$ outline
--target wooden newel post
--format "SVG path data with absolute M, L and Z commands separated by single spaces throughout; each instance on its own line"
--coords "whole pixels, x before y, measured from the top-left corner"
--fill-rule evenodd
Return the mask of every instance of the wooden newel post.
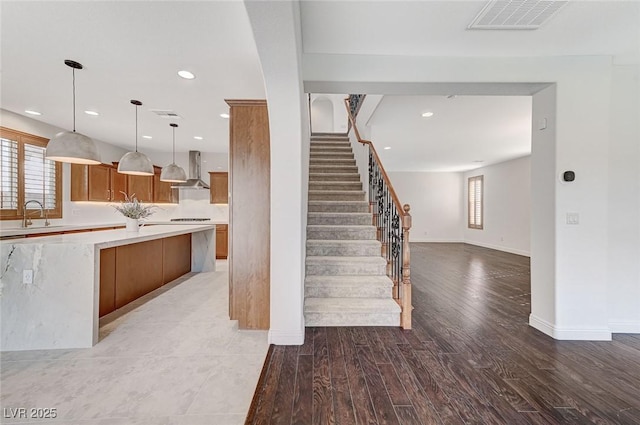
M 412 218 L 410 214 L 410 205 L 406 203 L 403 207 L 404 213 L 402 222 L 403 228 L 403 261 L 402 284 L 402 298 L 401 327 L 406 330 L 411 329 L 412 327 L 412 320 L 411 316 L 412 310 L 410 272 L 410 256 L 409 235 L 412 222 Z

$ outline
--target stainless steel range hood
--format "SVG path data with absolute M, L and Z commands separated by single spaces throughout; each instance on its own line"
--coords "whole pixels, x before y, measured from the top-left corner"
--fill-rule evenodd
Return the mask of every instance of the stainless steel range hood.
M 172 188 L 185 189 L 209 189 L 209 185 L 201 179 L 201 151 L 189 151 L 189 177 L 187 181 L 183 183 L 178 183 L 171 186 Z

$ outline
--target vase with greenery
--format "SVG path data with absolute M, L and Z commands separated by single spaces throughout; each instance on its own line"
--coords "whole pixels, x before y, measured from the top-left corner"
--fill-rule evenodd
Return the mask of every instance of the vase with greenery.
M 138 231 L 140 224 L 139 220 L 146 218 L 153 214 L 156 207 L 152 205 L 145 205 L 138 201 L 134 193 L 130 196 L 123 192 L 121 192 L 124 196 L 125 199 L 118 205 L 112 205 L 116 210 L 126 217 L 126 231 Z

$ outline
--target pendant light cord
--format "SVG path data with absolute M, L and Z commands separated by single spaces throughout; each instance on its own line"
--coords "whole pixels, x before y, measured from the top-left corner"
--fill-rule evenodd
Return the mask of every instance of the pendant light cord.
M 73 131 L 75 134 L 76 130 L 76 100 L 75 85 L 75 68 L 72 68 L 72 76 L 73 96 Z
M 134 105 L 136 106 L 135 111 L 136 111 L 135 116 L 136 117 L 135 120 L 136 120 L 135 127 L 136 134 L 135 135 L 135 149 L 137 153 L 138 151 L 138 105 Z
M 173 128 L 173 164 L 175 164 L 175 127 L 171 127 Z

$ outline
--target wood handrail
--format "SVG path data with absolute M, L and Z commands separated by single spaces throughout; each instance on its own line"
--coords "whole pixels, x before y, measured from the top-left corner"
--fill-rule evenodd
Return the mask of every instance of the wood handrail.
M 389 270 L 394 268 L 390 265 L 390 257 L 387 257 L 387 274 L 391 277 L 394 284 L 393 296 L 395 300 L 399 305 L 401 309 L 400 320 L 400 326 L 406 330 L 412 328 L 412 289 L 410 279 L 410 253 L 409 236 L 412 223 L 409 204 L 402 205 L 395 191 L 372 142 L 361 137 L 349 104 L 349 100 L 347 97 L 345 104 L 350 124 L 353 129 L 358 142 L 369 147 L 370 159 L 369 165 L 373 164 L 382 177 L 402 224 L 400 229 L 401 237 L 401 253 L 402 267 L 400 276 L 394 275 L 393 270 L 390 274 Z M 389 242 L 387 239 L 386 245 L 381 238 L 383 257 L 386 255 Z M 380 227 L 378 227 L 378 236 L 380 239 Z M 373 190 L 370 181 L 369 183 L 370 191 Z M 374 218 L 375 224 L 378 218 Z
M 350 110 L 348 98 L 344 100 L 346 107 L 348 116 L 354 130 L 357 140 L 364 145 L 369 145 L 377 163 L 380 164 L 380 170 L 386 183 L 389 188 L 393 201 L 399 211 L 405 211 L 403 205 L 400 201 L 391 183 L 390 179 L 382 165 L 382 163 L 372 142 L 361 138 L 354 118 L 352 115 Z M 405 215 L 409 215 L 407 211 L 402 215 L 403 227 L 405 223 L 404 219 Z

